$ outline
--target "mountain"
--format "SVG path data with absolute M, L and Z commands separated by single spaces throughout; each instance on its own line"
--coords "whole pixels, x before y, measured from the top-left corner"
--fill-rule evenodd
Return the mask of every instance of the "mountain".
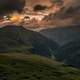
M 71 66 L 78 67 L 80 67 L 80 26 L 78 25 L 76 26 L 69 26 L 65 28 L 59 28 L 53 29 L 49 29 L 41 31 L 41 35 L 42 34 L 52 40 L 58 43 L 59 44 L 59 48 L 55 50 L 56 51 L 52 54 L 55 55 L 56 59 L 65 63 Z
M 43 30 L 40 32 L 41 34 L 56 42 L 61 46 L 63 46 L 63 45 L 68 43 L 70 41 L 80 39 L 80 25 L 76 25 L 74 26 L 69 26 L 56 28 L 49 29 Z
M 58 48 L 54 54 L 57 60 L 61 61 L 71 66 L 78 67 L 80 68 L 80 39 L 75 40 L 71 41 L 65 45 L 61 46 L 63 47 Z
M 80 70 L 78 69 L 74 69 L 76 68 L 69 67 L 65 65 L 55 61 L 56 60 L 51 60 L 47 58 L 39 56 L 33 55 L 19 54 L 20 53 L 16 54 L 18 53 L 14 54 L 16 53 L 12 54 L 12 53 L 10 54 L 0 54 L 0 80 L 80 80 Z
M 50 57 L 52 52 L 51 53 L 51 49 L 53 52 L 58 46 L 56 42 L 52 41 L 45 37 L 40 34 L 39 33 L 24 29 L 22 26 L 9 25 L 7 26 L 2 27 L 4 28 L 0 28 L 0 53 L 3 53 L 8 52 L 6 53 L 13 52 L 17 52 L 21 53 L 19 52 L 28 53 L 32 53 L 36 54 Z

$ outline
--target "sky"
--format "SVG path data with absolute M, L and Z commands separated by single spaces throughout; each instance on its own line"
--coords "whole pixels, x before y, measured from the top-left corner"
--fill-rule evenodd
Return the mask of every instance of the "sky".
M 8 10 L 11 13 L 11 11 L 23 11 L 24 12 L 23 9 L 24 9 L 24 7 L 26 7 L 32 9 L 34 6 L 38 4 L 41 4 L 41 5 L 51 6 L 52 5 L 51 0 L 0 0 L 0 13 L 5 12 L 5 13 L 8 13 Z M 76 14 L 71 14 L 72 17 L 69 17 L 67 20 L 65 20 L 65 22 L 63 21 L 61 22 L 61 19 L 59 20 L 60 25 L 62 23 L 63 26 L 63 22 L 65 23 L 68 24 L 68 23 L 70 24 L 76 22 L 80 23 L 80 15 L 79 15 L 80 13 L 78 13 L 75 7 L 79 6 L 79 8 L 80 8 L 80 0 L 62 0 L 63 1 L 63 6 L 65 6 L 67 9 L 68 7 L 74 7 L 74 9 L 75 11 L 74 11 Z M 64 13 L 64 16 L 66 16 L 67 14 Z M 51 10 L 48 10 L 48 12 L 53 10 L 52 9 Z M 58 20 L 56 21 L 58 23 Z M 59 1 L 59 0 L 56 0 Z M 59 15 L 62 16 L 62 15 Z M 69 22 L 67 23 L 67 22 Z M 53 0 L 54 1 L 54 0 Z M 53 3 L 54 4 L 54 3 Z M 65 8 L 64 8 L 65 9 Z M 80 10 L 80 9 L 79 10 Z M 63 11 L 64 12 L 64 11 Z M 66 12 L 66 11 L 65 11 Z M 51 13 L 51 12 L 50 12 Z M 58 12 L 59 13 L 59 12 Z M 79 21 L 79 22 L 78 21 Z
M 0 13 L 3 11 L 7 12 L 9 10 L 15 10 L 19 11 L 23 9 L 24 7 L 24 6 L 31 9 L 36 5 L 38 4 L 50 6 L 52 4 L 51 1 L 52 0 L 0 0 Z M 64 5 L 67 7 L 72 6 L 80 6 L 80 0 L 61 0 L 64 1 Z M 60 0 L 56 0 L 58 1 Z M 53 1 L 54 1 L 55 0 L 53 0 Z
M 20 8 L 18 7 L 23 8 L 23 4 L 20 3 L 25 1 L 25 6 L 31 9 L 35 6 L 35 5 L 40 4 L 44 6 L 47 5 L 45 6 L 50 6 L 52 4 L 51 1 L 52 0 L 0 0 L 0 9 L 2 9 L 6 10 L 6 8 L 9 9 L 13 8 L 12 9 L 16 7 L 16 9 L 18 9 Z
M 7 13 L 8 11 L 12 12 L 10 11 L 16 11 L 14 10 L 21 11 L 23 8 L 25 3 L 24 0 L 0 0 L 0 13 L 5 12 Z
M 80 6 L 80 0 L 64 0 L 64 4 L 66 7 L 75 6 L 73 7 Z
M 45 5 L 50 6 L 51 4 L 50 0 L 26 0 L 26 6 L 30 8 L 32 8 L 37 4 Z

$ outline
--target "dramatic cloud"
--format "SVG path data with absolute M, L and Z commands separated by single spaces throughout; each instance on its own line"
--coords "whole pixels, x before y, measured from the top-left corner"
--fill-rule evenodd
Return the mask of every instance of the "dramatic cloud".
M 63 4 L 61 10 L 54 15 L 55 14 L 51 14 L 47 17 L 45 17 L 46 21 L 48 21 L 47 25 L 56 25 L 56 27 L 62 26 L 63 27 L 64 27 L 72 25 L 80 25 L 80 0 L 63 0 Z M 49 29 L 49 26 L 48 27 Z
M 26 0 L 26 5 L 29 9 L 33 9 L 34 6 L 38 4 L 43 5 L 50 6 L 51 4 L 50 0 Z
M 80 6 L 80 0 L 63 0 L 64 2 L 64 6 L 68 7 L 73 6 L 73 7 Z
M 38 5 L 34 6 L 34 11 L 38 11 L 47 9 L 47 6 L 43 5 L 36 4 Z
M 16 10 L 14 11 L 21 11 L 23 8 L 25 4 L 25 0 L 0 0 L 0 13 L 8 12 Z
M 73 14 L 74 18 L 77 14 L 77 17 L 80 13 L 80 0 L 64 0 L 64 12 L 67 14 L 71 13 L 72 16 Z

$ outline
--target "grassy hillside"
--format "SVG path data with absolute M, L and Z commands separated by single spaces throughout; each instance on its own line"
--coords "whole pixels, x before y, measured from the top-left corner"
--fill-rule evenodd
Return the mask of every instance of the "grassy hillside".
M 33 55 L 20 54 L 14 53 L 15 54 L 10 54 L 6 53 L 8 54 L 1 54 L 0 57 L 0 80 L 80 80 L 80 72 L 79 70 L 74 68 L 68 67 L 62 64 L 52 60 L 48 59 L 44 57 Z
M 50 57 L 51 55 L 51 51 L 49 49 L 53 50 L 52 51 L 58 47 L 57 43 L 53 41 L 52 41 L 45 37 L 40 34 L 39 33 L 24 29 L 22 26 L 18 26 L 10 25 L 9 26 L 5 26 L 2 28 L 0 28 L 0 52 L 2 53 L 9 52 L 7 53 L 12 52 L 10 53 L 14 52 L 18 52 L 21 53 L 19 52 L 27 53 L 31 53 L 32 51 L 32 53 L 41 55 Z

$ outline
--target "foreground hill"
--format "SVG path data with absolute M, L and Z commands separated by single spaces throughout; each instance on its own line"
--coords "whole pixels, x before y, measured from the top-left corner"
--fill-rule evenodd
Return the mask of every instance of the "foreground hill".
M 80 72 L 79 70 L 74 68 L 68 67 L 55 61 L 48 59 L 47 58 L 34 55 L 18 54 L 20 53 L 16 54 L 18 53 L 11 54 L 13 53 L 9 54 L 7 53 L 3 55 L 1 53 L 0 58 L 0 80 L 80 80 Z
M 53 41 L 52 41 L 45 37 L 40 34 L 39 33 L 24 29 L 22 26 L 18 26 L 10 25 L 9 26 L 5 26 L 2 28 L 0 28 L 0 53 L 2 53 L 9 52 L 7 53 L 12 52 L 10 53 L 14 52 L 18 52 L 21 53 L 19 52 L 28 53 L 32 53 L 36 54 L 50 57 L 51 55 L 51 53 L 50 48 L 52 51 L 58 47 L 57 43 Z

